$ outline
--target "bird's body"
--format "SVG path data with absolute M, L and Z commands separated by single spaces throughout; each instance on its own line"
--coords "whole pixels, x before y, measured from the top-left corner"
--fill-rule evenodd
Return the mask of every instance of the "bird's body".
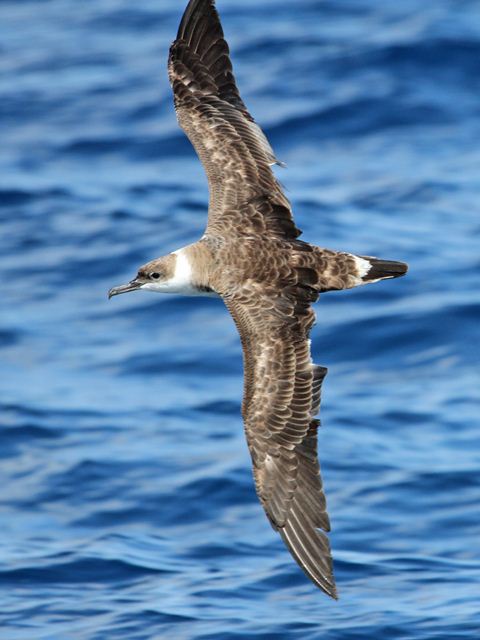
M 170 50 L 169 69 L 178 119 L 194 146 L 207 172 L 210 192 L 208 223 L 204 236 L 197 242 L 144 265 L 131 283 L 111 289 L 110 296 L 140 288 L 165 293 L 221 296 L 238 327 L 243 346 L 245 378 L 242 410 L 258 496 L 274 529 L 278 531 L 294 557 L 309 577 L 330 596 L 336 597 L 329 543 L 324 531 L 330 531 L 317 455 L 317 415 L 320 404 L 320 392 L 326 369 L 311 362 L 309 333 L 316 317 L 311 306 L 322 292 L 345 289 L 403 275 L 407 269 L 406 264 L 320 248 L 299 240 L 300 231 L 295 225 L 290 205 L 272 171 L 271 164 L 279 164 L 267 140 L 246 109 L 235 83 L 227 46 L 213 0 L 191 0 L 182 19 L 177 37 Z

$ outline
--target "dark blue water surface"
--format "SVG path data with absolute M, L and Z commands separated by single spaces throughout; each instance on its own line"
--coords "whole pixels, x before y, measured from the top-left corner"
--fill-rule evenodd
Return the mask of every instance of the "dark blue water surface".
M 218 0 L 242 95 L 289 170 L 279 170 L 306 239 L 321 246 L 408 261 L 411 270 L 407 278 L 322 297 L 313 336 L 314 359 L 327 368 L 319 448 L 333 529 L 331 536 L 341 601 L 330 601 L 305 578 L 267 522 L 256 498 L 240 414 L 242 387 L 241 347 L 233 323 L 220 301 L 139 293 L 107 301 L 106 290 L 131 278 L 140 264 L 198 239 L 206 221 L 207 188 L 202 168 L 175 120 L 165 61 L 185 3 L 171 0 L 3 0 L 0 5 L 1 223 L 0 633 L 2 640 L 147 639 L 451 640 L 480 637 L 480 432 L 478 421 L 480 319 L 480 4 L 474 0 L 400 1 L 360 0 Z

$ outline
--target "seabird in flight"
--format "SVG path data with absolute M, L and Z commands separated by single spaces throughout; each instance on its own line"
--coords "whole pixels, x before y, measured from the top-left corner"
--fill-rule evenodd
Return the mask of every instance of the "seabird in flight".
M 330 530 L 317 453 L 317 433 L 321 388 L 327 369 L 312 363 L 309 336 L 316 317 L 311 306 L 323 292 L 346 289 L 404 275 L 407 264 L 320 248 L 298 239 L 301 233 L 294 223 L 291 206 L 271 169 L 278 162 L 265 136 L 248 111 L 240 96 L 233 73 L 229 54 L 214 0 L 191 0 L 183 16 L 176 39 L 170 49 L 168 68 L 178 120 L 194 147 L 206 171 L 210 196 L 207 225 L 204 236 L 197 242 L 154 260 L 141 267 L 132 282 L 109 290 L 109 297 L 139 289 L 190 295 L 215 295 L 222 298 L 239 331 L 244 353 L 244 391 L 242 412 L 258 497 L 272 526 L 280 535 L 296 561 L 314 583 L 333 598 L 337 597 L 329 542 L 325 533 Z

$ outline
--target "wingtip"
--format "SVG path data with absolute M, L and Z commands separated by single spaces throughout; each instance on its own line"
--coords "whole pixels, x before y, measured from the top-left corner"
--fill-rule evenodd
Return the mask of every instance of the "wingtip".
M 290 522 L 284 527 L 277 530 L 298 565 L 309 579 L 321 590 L 327 595 L 335 600 L 339 599 L 338 593 L 333 572 L 332 560 L 330 552 L 330 548 L 327 537 L 316 528 L 309 532 L 303 531 L 295 533 Z M 307 547 L 307 537 L 314 540 L 319 546 L 314 550 L 318 553 L 315 559 L 311 554 L 312 546 L 308 552 Z M 316 532 L 311 536 L 313 531 Z
M 190 0 L 190 1 L 184 11 L 177 33 L 177 39 L 181 39 L 185 37 L 186 33 L 196 22 L 199 17 L 203 14 L 204 16 L 208 15 L 209 10 L 211 12 L 211 16 L 220 27 L 220 22 L 216 6 L 215 0 Z
M 325 591 L 325 592 L 329 597 L 338 602 L 340 599 L 340 598 L 336 584 L 330 592 Z

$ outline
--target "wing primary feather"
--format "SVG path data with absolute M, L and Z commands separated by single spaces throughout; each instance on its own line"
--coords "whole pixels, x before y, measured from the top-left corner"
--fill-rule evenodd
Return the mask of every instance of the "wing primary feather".
M 291 517 L 284 527 L 278 530 L 282 538 L 299 565 L 309 578 L 326 593 L 334 599 L 339 599 L 333 576 L 330 547 L 328 540 L 325 535 L 315 529 L 305 516 L 297 514 L 295 507 L 291 513 Z

